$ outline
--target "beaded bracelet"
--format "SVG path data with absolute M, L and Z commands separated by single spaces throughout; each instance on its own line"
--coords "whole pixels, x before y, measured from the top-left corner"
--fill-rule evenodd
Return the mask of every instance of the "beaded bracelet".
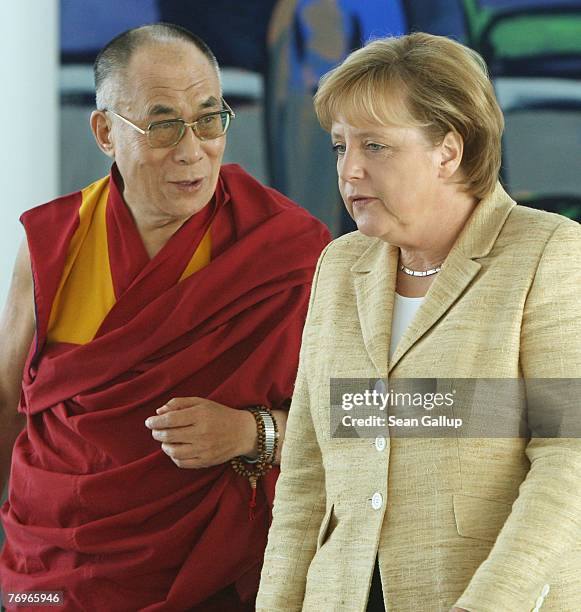
M 268 472 L 272 467 L 278 444 L 279 433 L 277 424 L 275 419 L 271 412 L 264 406 L 247 408 L 253 415 L 255 419 L 257 427 L 257 443 L 258 455 L 257 459 L 249 461 L 242 457 L 234 457 L 230 462 L 235 472 L 240 475 L 248 478 L 252 490 L 251 499 L 249 505 L 249 517 L 252 521 L 254 517 L 254 509 L 256 506 L 256 489 L 258 479 Z M 274 441 L 268 440 L 269 444 L 273 448 L 267 448 L 266 417 L 270 421 L 269 426 L 274 427 Z

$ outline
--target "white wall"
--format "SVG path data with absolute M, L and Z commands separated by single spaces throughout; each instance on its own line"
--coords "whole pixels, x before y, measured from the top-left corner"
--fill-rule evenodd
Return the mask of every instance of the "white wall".
M 58 196 L 58 69 L 59 55 L 58 16 L 58 0 L 20 0 L 9 2 L 2 0 L 0 6 L 0 117 L 2 127 L 0 133 L 0 303 L 3 307 L 8 290 L 15 256 L 24 234 L 18 219 L 20 212 Z

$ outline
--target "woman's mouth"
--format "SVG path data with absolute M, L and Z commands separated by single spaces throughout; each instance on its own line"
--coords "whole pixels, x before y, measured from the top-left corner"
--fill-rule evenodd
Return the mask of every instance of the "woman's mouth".
M 351 198 L 351 203 L 354 208 L 364 207 L 370 204 L 375 201 L 376 201 L 377 198 L 372 197 L 368 196 L 363 196 L 359 197 Z

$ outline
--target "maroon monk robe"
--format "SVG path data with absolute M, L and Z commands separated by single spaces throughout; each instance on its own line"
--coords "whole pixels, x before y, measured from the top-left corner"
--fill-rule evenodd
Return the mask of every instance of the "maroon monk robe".
M 252 602 L 257 589 L 277 471 L 276 467 L 260 481 L 255 521 L 248 518 L 249 481 L 234 473 L 229 463 L 205 469 L 180 469 L 165 455 L 143 422 L 172 397 L 202 396 L 234 408 L 263 404 L 276 409 L 292 394 L 302 330 L 315 263 L 329 236 L 325 226 L 278 193 L 262 186 L 236 165 L 221 169 L 219 187 L 206 212 L 186 223 L 150 262 L 113 180 L 107 206 L 107 231 L 116 302 L 92 341 L 84 345 L 46 344 L 47 325 L 71 238 L 78 224 L 79 194 L 62 198 L 23 214 L 32 260 L 38 328 L 25 368 L 21 409 L 28 424 L 15 443 L 8 501 L 1 510 L 7 539 L 0 561 L 2 591 L 64 590 L 64 610 L 118 611 L 139 610 L 243 610 L 237 599 Z M 212 256 L 210 264 L 179 283 L 178 279 L 211 221 Z

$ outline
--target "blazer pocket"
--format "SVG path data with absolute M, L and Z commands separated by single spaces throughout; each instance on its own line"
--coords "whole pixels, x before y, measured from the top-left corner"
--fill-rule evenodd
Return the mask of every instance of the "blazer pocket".
M 474 538 L 494 542 L 511 512 L 512 505 L 504 502 L 462 494 L 453 494 L 453 501 L 454 513 L 458 534 L 465 537 Z
M 332 532 L 336 523 L 333 512 L 334 508 L 334 504 L 331 505 L 324 516 L 320 527 L 317 539 L 317 545 L 316 550 L 318 551 L 328 539 Z

